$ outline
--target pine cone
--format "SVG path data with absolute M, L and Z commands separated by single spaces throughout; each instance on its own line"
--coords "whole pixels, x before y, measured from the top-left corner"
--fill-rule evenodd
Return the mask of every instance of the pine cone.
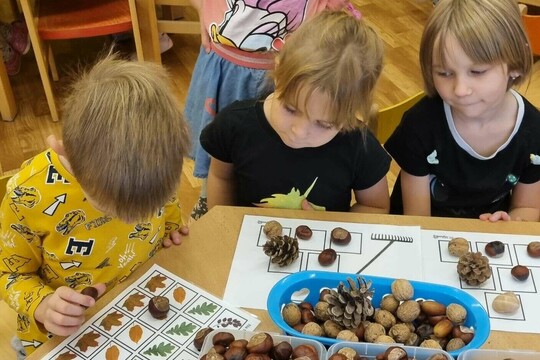
M 264 253 L 270 257 L 272 263 L 276 263 L 281 267 L 286 266 L 290 264 L 299 257 L 299 253 L 298 242 L 296 238 L 293 238 L 285 235 L 283 236 L 274 236 L 269 240 L 265 244 L 263 247 Z
M 324 296 L 324 301 L 329 302 L 328 312 L 330 319 L 347 329 L 355 329 L 368 317 L 374 314 L 374 309 L 371 302 L 374 291 L 370 289 L 371 285 L 371 281 L 367 282 L 359 276 L 357 280 L 358 285 L 350 278 L 346 278 L 350 288 L 346 288 L 342 281 L 336 291 L 331 289 L 329 294 Z
M 489 265 L 489 259 L 480 252 L 468 252 L 460 257 L 457 266 L 457 271 L 459 275 L 460 279 L 464 280 L 468 285 L 472 286 L 476 286 L 481 284 L 491 277 L 491 269 Z

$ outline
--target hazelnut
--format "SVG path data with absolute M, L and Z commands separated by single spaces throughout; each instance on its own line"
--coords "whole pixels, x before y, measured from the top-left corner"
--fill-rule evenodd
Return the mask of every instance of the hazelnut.
M 462 339 L 458 338 L 451 338 L 445 347 L 446 351 L 452 351 L 457 350 L 465 346 L 466 345 L 464 341 Z
M 310 359 L 311 360 L 319 360 L 319 356 L 317 350 L 312 345 L 306 344 L 301 344 L 303 345 L 296 346 L 293 350 L 292 354 L 292 358 L 295 359 L 302 357 L 306 357 Z
M 407 360 L 408 358 L 407 352 L 402 348 L 398 346 L 390 346 L 385 352 L 384 356 L 385 360 Z
M 424 313 L 428 316 L 433 316 L 442 315 L 446 314 L 446 310 L 447 312 L 446 306 L 442 304 L 435 301 L 424 301 L 419 305 L 421 305 L 421 309 L 423 313 Z
M 165 319 L 169 311 L 170 307 L 168 298 L 163 296 L 155 296 L 151 298 L 148 304 L 148 310 L 153 317 L 157 319 Z
M 318 261 L 320 265 L 324 266 L 328 266 L 334 263 L 337 258 L 337 254 L 335 250 L 331 248 L 330 248 L 323 250 L 318 256 Z
M 530 242 L 527 247 L 527 252 L 531 257 L 536 258 L 540 257 L 540 242 L 538 241 L 532 241 L 534 242 Z
M 351 239 L 351 235 L 349 231 L 340 227 L 335 227 L 331 232 L 331 241 L 338 245 L 346 245 L 350 243 Z
M 517 312 L 520 307 L 520 301 L 518 297 L 512 292 L 506 292 L 497 296 L 493 301 L 492 306 L 495 311 L 502 314 L 513 314 Z
M 282 226 L 278 221 L 272 220 L 270 221 L 269 221 L 264 225 L 263 230 L 264 234 L 269 238 L 271 238 L 275 236 L 279 236 L 282 234 L 282 230 L 283 230 Z
M 349 330 L 342 330 L 337 334 L 336 339 L 341 340 L 354 342 L 358 342 L 359 340 L 355 333 L 353 331 Z
M 247 345 L 247 349 L 249 353 L 266 354 L 270 352 L 274 345 L 272 337 L 266 333 L 262 332 L 252 336 L 249 340 Z
M 293 303 L 288 303 L 283 307 L 282 312 L 282 317 L 285 322 L 290 326 L 293 326 L 301 322 L 301 311 L 297 304 Z
M 446 313 L 446 315 L 450 321 L 454 323 L 455 324 L 462 324 L 465 320 L 467 316 L 467 310 L 461 305 L 456 303 L 452 303 L 447 306 Z
M 81 292 L 81 294 L 88 296 L 90 296 L 95 300 L 99 299 L 98 298 L 98 291 L 95 287 L 89 286 L 90 287 L 85 287 Z
M 493 241 L 488 243 L 485 247 L 485 253 L 489 256 L 495 258 L 502 257 L 505 251 L 505 244 L 500 241 Z
M 412 286 L 408 280 L 404 279 L 397 279 L 392 282 L 391 287 L 392 294 L 393 294 L 395 298 L 399 301 L 403 301 L 407 300 L 412 299 L 412 298 L 414 294 L 414 290 Z
M 302 310 L 306 309 L 313 310 L 313 305 L 310 303 L 306 301 L 304 301 L 299 304 L 298 303 L 298 307 Z
M 448 249 L 449 253 L 453 256 L 459 257 L 465 254 L 470 251 L 469 241 L 461 237 L 456 237 L 451 240 L 448 244 Z
M 287 341 L 282 341 L 273 348 L 272 354 L 273 354 L 272 358 L 276 360 L 289 360 L 292 354 L 293 349 L 290 343 L 286 342 Z
M 229 347 L 230 345 L 235 339 L 234 335 L 231 333 L 223 331 L 217 333 L 213 336 L 212 341 L 213 345 L 221 345 L 225 347 Z
M 298 239 L 305 240 L 309 240 L 312 236 L 312 230 L 306 225 L 301 225 L 296 228 L 295 235 Z
M 420 313 L 420 306 L 417 301 L 411 300 L 407 300 L 401 303 L 396 312 L 397 317 L 403 322 L 412 322 L 417 318 Z
M 234 347 L 230 346 L 223 355 L 226 360 L 243 360 L 247 355 L 247 349 L 244 347 Z M 278 360 L 282 360 L 280 359 L 275 359 Z
M 323 336 L 323 332 L 322 328 L 318 323 L 314 322 L 309 322 L 303 327 L 302 332 L 303 334 L 315 336 Z
M 209 327 L 207 327 L 199 330 L 196 335 L 193 341 L 193 344 L 195 348 L 199 351 L 201 350 L 203 344 L 206 337 L 213 329 Z
M 528 278 L 530 273 L 529 269 L 525 266 L 521 265 L 517 265 L 512 268 L 511 273 L 511 274 L 516 280 L 521 281 L 526 281 Z
M 468 327 L 462 325 L 458 325 L 453 328 L 452 335 L 453 338 L 459 338 L 463 340 L 465 344 L 467 344 L 471 342 L 474 336 L 474 330 Z
M 309 323 L 310 322 L 314 322 L 316 321 L 315 316 L 312 310 L 306 309 L 302 309 L 301 312 L 301 322 L 305 324 Z

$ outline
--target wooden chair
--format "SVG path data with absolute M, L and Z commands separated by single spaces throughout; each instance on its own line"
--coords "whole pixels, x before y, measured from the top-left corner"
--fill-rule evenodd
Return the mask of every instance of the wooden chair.
M 10 81 L 3 61 L 0 61 L 0 114 L 2 119 L 6 121 L 11 121 L 15 118 L 17 111 L 16 103 Z
M 138 27 L 141 42 L 140 47 L 142 50 L 138 59 L 140 61 L 151 61 L 161 63 L 161 54 L 159 46 L 159 33 L 165 33 L 188 34 L 196 34 L 200 33 L 200 23 L 197 21 L 190 21 L 183 18 L 176 20 L 166 20 L 157 18 L 156 5 L 187 7 L 191 5 L 189 0 L 129 0 L 129 4 L 134 18 L 134 27 Z
M 420 100 L 424 96 L 424 92 L 422 91 L 417 94 L 410 97 L 399 103 L 380 110 L 374 123 L 369 126 L 375 133 L 377 138 L 381 143 L 385 143 L 400 122 L 404 112 L 410 108 Z
M 529 43 L 531 48 L 532 53 L 537 57 L 540 56 L 540 15 L 528 15 L 526 6 L 524 11 L 522 11 L 522 18 L 524 25 L 526 31 L 529 39 Z
M 128 0 L 20 0 L 21 5 L 27 25 L 31 41 L 53 121 L 59 121 L 59 116 L 55 101 L 54 94 L 49 74 L 49 68 L 54 80 L 58 80 L 58 74 L 49 40 L 71 39 L 109 35 L 133 30 L 136 44 L 137 53 L 141 51 L 137 45 L 140 45 L 138 28 L 133 27 Z

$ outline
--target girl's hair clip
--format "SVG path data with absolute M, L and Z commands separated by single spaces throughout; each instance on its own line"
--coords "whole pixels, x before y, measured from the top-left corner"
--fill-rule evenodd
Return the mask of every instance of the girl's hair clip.
M 345 8 L 355 19 L 360 20 L 362 16 L 361 12 L 354 7 L 352 3 L 348 3 Z

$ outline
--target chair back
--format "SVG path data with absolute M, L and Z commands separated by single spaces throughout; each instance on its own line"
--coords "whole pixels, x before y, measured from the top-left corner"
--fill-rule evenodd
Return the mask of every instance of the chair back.
M 399 103 L 380 110 L 379 110 L 376 121 L 372 128 L 375 132 L 377 138 L 381 143 L 385 143 L 400 122 L 404 112 L 410 108 L 420 100 L 424 96 L 424 92 L 422 91 Z
M 540 56 L 540 15 L 534 15 L 522 14 L 522 19 L 529 39 L 529 43 L 531 48 L 532 53 L 536 56 Z
M 0 177 L 0 203 L 4 197 L 5 196 L 7 183 L 11 176 L 4 176 Z

